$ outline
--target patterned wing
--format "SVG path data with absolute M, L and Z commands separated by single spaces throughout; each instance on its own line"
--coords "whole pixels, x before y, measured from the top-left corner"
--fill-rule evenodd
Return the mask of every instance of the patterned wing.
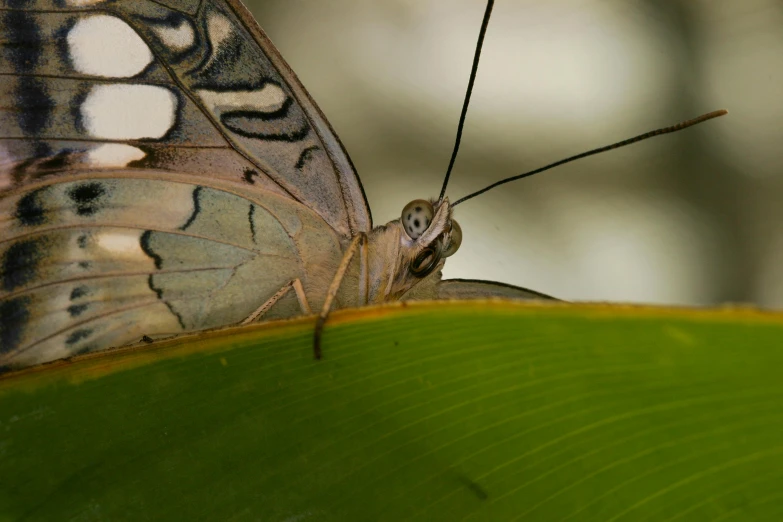
M 178 333 L 239 322 L 291 278 L 301 277 L 306 291 L 319 297 L 350 236 L 372 226 L 359 180 L 334 133 L 296 78 L 241 4 L 234 2 L 174 0 L 0 0 L 0 365 L 26 365 L 139 340 L 141 335 Z M 277 314 L 288 315 L 298 312 L 290 303 L 282 303 Z
M 240 2 L 184 0 L 6 0 L 0 3 L 0 75 L 1 189 L 16 188 L 67 169 L 100 169 L 126 167 L 160 169 L 221 179 L 242 185 L 255 185 L 284 194 L 314 210 L 344 238 L 371 228 L 369 211 L 359 181 L 345 151 L 329 125 L 289 67 Z

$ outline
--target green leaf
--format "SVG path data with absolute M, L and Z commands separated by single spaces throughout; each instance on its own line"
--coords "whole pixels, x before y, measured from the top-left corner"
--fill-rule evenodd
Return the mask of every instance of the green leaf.
M 131 349 L 118 350 L 0 378 L 0 520 L 204 520 L 325 521 L 588 520 L 614 521 L 783 520 L 783 317 L 738 309 L 709 311 L 597 306 L 535 305 L 492 301 L 411 304 L 340 312 L 330 317 L 324 336 L 324 361 L 312 360 L 312 319 L 233 329 Z

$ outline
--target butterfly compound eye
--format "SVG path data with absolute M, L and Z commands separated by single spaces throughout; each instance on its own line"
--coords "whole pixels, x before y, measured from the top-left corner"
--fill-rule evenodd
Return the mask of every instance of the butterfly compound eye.
M 428 228 L 434 215 L 434 210 L 432 204 L 425 200 L 414 200 L 406 205 L 402 211 L 401 220 L 406 233 L 412 239 L 416 239 L 422 235 Z
M 462 240 L 462 233 L 461 228 L 456 221 L 452 220 L 451 222 L 452 228 L 450 237 L 450 241 L 448 245 L 442 253 L 443 257 L 448 257 L 452 255 L 457 251 L 461 244 Z

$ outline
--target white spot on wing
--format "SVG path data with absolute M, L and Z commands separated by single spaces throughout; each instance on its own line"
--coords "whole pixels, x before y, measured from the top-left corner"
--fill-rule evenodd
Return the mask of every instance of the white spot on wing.
M 145 157 L 145 153 L 136 147 L 125 144 L 113 143 L 107 143 L 94 148 L 89 151 L 87 156 L 90 164 L 99 167 L 123 167 L 133 161 L 139 160 Z
M 230 22 L 226 17 L 219 15 L 212 15 L 208 20 L 208 30 L 212 45 L 215 47 L 219 47 L 230 35 L 233 29 Z
M 153 56 L 149 48 L 137 33 L 126 23 L 117 17 L 105 15 L 96 15 L 78 20 L 67 36 L 68 49 L 72 63 L 77 71 L 86 74 L 105 77 L 122 78 L 131 77 L 141 72 L 152 61 Z
M 96 241 L 98 247 L 105 252 L 101 252 L 97 257 L 104 255 L 113 257 L 132 258 L 148 263 L 150 260 L 141 247 L 140 238 L 143 233 L 142 231 L 126 230 L 112 230 L 114 231 L 97 234 Z
M 266 84 L 261 89 L 226 92 L 221 92 L 205 90 L 196 91 L 206 106 L 213 111 L 218 112 L 225 110 L 256 110 L 264 112 L 273 112 L 280 109 L 286 100 L 286 94 L 279 86 L 272 84 Z
M 208 67 L 213 62 L 219 51 L 221 46 L 229 39 L 233 31 L 233 28 L 230 21 L 226 17 L 219 15 L 211 15 L 207 22 L 207 29 L 208 35 L 212 49 L 211 55 L 209 59 L 204 65 L 204 67 Z
M 170 130 L 175 121 L 177 99 L 171 91 L 163 87 L 148 85 L 97 85 L 90 91 L 81 108 L 85 128 L 91 136 L 106 139 L 126 139 L 161 138 Z
M 195 41 L 195 34 L 193 28 L 186 20 L 182 20 L 180 24 L 176 27 L 160 26 L 154 27 L 154 30 L 165 45 L 177 51 L 185 50 L 193 45 Z

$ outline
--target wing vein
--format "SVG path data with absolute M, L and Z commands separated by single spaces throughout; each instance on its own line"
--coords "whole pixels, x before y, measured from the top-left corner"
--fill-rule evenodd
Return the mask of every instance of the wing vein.
M 200 145 L 178 144 L 174 143 L 170 144 L 159 144 L 146 141 L 130 139 L 128 140 L 119 140 L 92 138 L 47 138 L 41 141 L 57 141 L 97 143 L 118 143 L 118 142 L 143 146 L 161 147 L 170 148 L 197 149 L 213 149 L 222 150 L 227 149 L 234 150 L 231 146 L 209 145 Z M 7 140 L 26 141 L 30 141 L 31 137 L 0 136 L 0 141 Z M 58 171 L 50 171 L 53 172 L 60 172 Z
M 60 80 L 89 81 L 91 83 L 114 85 L 112 84 L 128 84 L 135 85 L 139 83 L 138 79 L 133 77 L 127 78 L 104 78 L 96 76 L 84 75 L 45 74 L 37 73 L 0 72 L 0 77 L 18 77 L 41 78 Z M 164 87 L 171 87 L 172 83 L 167 83 L 156 81 L 145 80 L 143 84 L 148 85 Z
M 20 239 L 42 235 L 54 231 L 68 230 L 72 229 L 109 228 L 114 228 L 134 230 L 141 230 L 183 236 L 201 240 L 205 240 L 224 245 L 229 246 L 255 254 L 260 254 L 261 252 L 226 240 L 190 233 L 182 229 L 173 230 L 158 228 L 153 228 L 146 226 L 134 226 L 126 224 L 117 224 L 105 223 L 98 223 L 66 225 L 53 226 L 39 229 L 33 232 L 18 235 L 8 239 L 0 239 L 0 245 L 7 243 L 14 242 Z
M 229 265 L 225 266 L 221 266 L 175 269 L 143 270 L 132 272 L 124 272 L 116 271 L 93 275 L 88 275 L 59 280 L 46 283 L 16 291 L 0 296 L 0 301 L 16 297 L 43 289 L 59 285 L 63 285 L 110 278 L 173 274 L 178 273 L 203 272 L 217 270 L 234 270 L 243 263 L 236 266 Z M 269 255 L 269 257 L 279 257 L 282 259 L 290 260 L 282 256 L 277 256 Z

